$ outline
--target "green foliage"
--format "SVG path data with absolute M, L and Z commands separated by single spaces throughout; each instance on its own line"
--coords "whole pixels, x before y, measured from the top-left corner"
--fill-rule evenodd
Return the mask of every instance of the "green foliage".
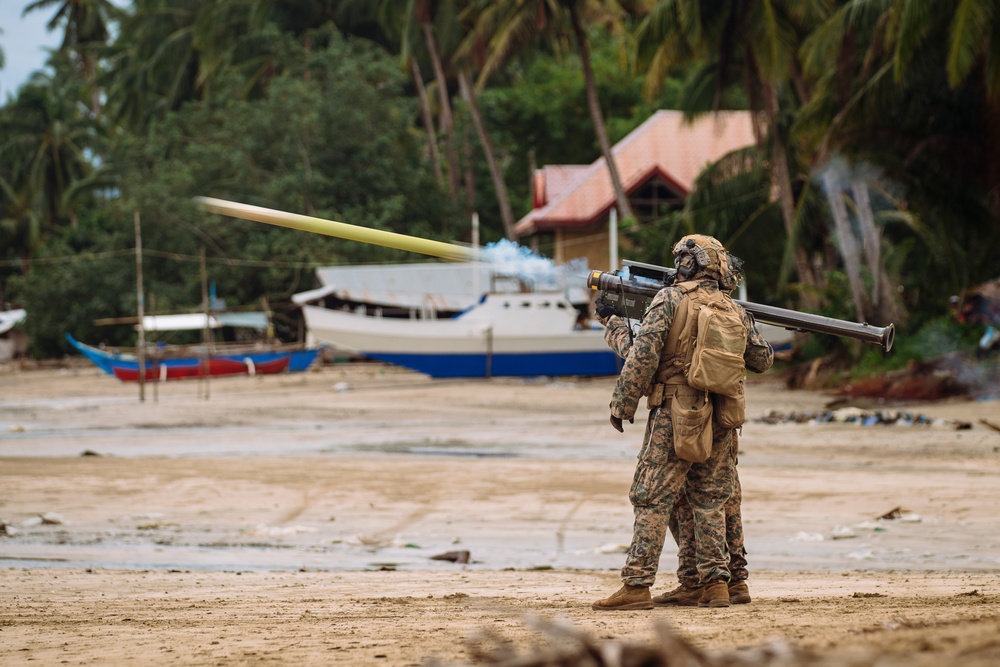
M 201 213 L 190 202 L 193 195 L 215 196 L 387 230 L 446 240 L 467 240 L 470 211 L 480 212 L 483 242 L 502 235 L 499 209 L 484 159 L 462 103 L 455 103 L 455 135 L 464 170 L 474 176 L 473 201 L 451 197 L 434 183 L 413 83 L 398 56 L 413 55 L 427 74 L 430 54 L 416 23 L 418 8 L 430 11 L 451 99 L 458 100 L 455 73 L 462 68 L 489 85 L 477 96 L 517 216 L 529 210 L 532 169 L 549 164 L 589 164 L 600 155 L 586 101 L 584 77 L 567 20 L 570 3 L 412 3 L 135 0 L 127 9 L 107 0 L 25 0 L 24 5 L 53 17 L 66 42 L 39 76 L 0 109 L 0 300 L 28 308 L 36 354 L 61 354 L 65 330 L 113 344 L 131 335 L 87 324 L 95 318 L 134 313 L 131 211 L 141 212 L 149 299 L 159 311 L 193 309 L 202 300 L 197 255 L 207 252 L 208 278 L 231 305 L 270 299 L 287 334 L 295 329 L 288 296 L 312 286 L 315 265 L 416 260 L 411 254 Z M 869 185 L 885 270 L 910 316 L 898 325 L 897 349 L 881 361 L 870 346 L 853 346 L 828 336 L 806 337 L 806 354 L 850 353 L 872 368 L 950 349 L 968 349 L 977 332 L 945 320 L 949 298 L 1000 274 L 997 134 L 998 19 L 992 0 L 939 3 L 868 2 L 739 4 L 663 0 L 653 3 L 584 3 L 596 86 L 610 140 L 615 143 L 661 107 L 699 113 L 716 107 L 762 110 L 763 144 L 707 165 L 681 211 L 665 211 L 657 222 L 621 226 L 638 260 L 669 265 L 671 243 L 690 230 L 714 234 L 744 260 L 750 300 L 784 305 L 807 293 L 792 278 L 793 255 L 826 273 L 819 302 L 825 315 L 854 320 L 855 311 L 827 221 L 828 203 L 814 180 L 814 172 L 836 155 L 873 173 Z M 517 13 L 519 22 L 476 24 L 480 39 L 465 43 L 473 19 L 500 7 Z M 791 189 L 795 219 L 783 222 L 775 193 Z M 445 142 L 435 81 L 428 85 L 439 145 Z M 503 53 L 495 34 L 505 34 L 517 48 Z M 790 170 L 788 181 L 775 173 L 783 154 Z
M 458 223 L 455 211 L 419 165 L 419 136 L 411 129 L 412 103 L 403 94 L 399 71 L 385 54 L 364 42 L 334 37 L 326 48 L 307 54 L 294 42 L 286 47 L 292 66 L 272 81 L 266 97 L 250 101 L 229 93 L 242 82 L 233 79 L 222 94 L 208 102 L 189 104 L 152 125 L 144 135 L 123 135 L 115 156 L 123 171 L 123 191 L 129 195 L 120 208 L 140 210 L 146 258 L 144 268 L 146 289 L 157 312 L 188 311 L 198 308 L 202 297 L 197 255 L 205 248 L 209 279 L 229 305 L 255 304 L 265 294 L 291 334 L 290 294 L 315 286 L 311 266 L 413 259 L 411 255 L 372 246 L 203 213 L 192 204 L 193 195 L 214 196 L 386 230 L 429 237 L 447 237 Z M 30 333 L 36 338 L 36 353 L 47 354 L 63 349 L 60 339 L 72 324 L 80 339 L 107 340 L 112 334 L 95 332 L 85 321 L 134 312 L 134 270 L 126 277 L 104 264 L 71 263 L 31 277 L 23 293 L 32 318 Z M 46 255 L 71 254 L 93 249 L 73 234 L 45 246 Z M 100 249 L 132 247 L 130 211 L 117 216 L 128 220 L 128 234 L 108 234 L 100 239 Z M 119 224 L 104 216 L 92 223 L 109 225 Z M 351 104 L 334 104 L 330 100 L 350 100 Z
M 12 280 L 12 291 L 16 299 L 26 304 L 28 315 L 24 328 L 31 340 L 30 354 L 39 357 L 61 356 L 71 350 L 65 339 L 66 333 L 91 344 L 104 343 L 111 345 L 131 344 L 134 336 L 127 327 L 102 327 L 94 324 L 94 320 L 102 318 L 134 316 L 136 312 L 136 274 L 134 254 L 127 251 L 132 245 L 132 220 L 121 215 L 92 212 L 81 217 L 78 229 L 64 229 L 49 237 L 37 254 L 27 273 Z

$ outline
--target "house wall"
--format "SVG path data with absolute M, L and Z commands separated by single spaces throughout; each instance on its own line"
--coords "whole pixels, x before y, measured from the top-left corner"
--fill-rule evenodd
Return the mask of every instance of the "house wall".
M 560 229 L 556 230 L 555 237 L 554 259 L 557 264 L 564 264 L 576 259 L 585 258 L 588 269 L 604 271 L 609 270 L 609 232 L 607 223 L 603 222 L 596 226 L 585 228 Z

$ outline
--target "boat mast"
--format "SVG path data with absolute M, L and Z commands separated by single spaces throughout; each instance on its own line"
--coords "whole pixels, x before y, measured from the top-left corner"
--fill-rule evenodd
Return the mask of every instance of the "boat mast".
M 203 245 L 200 254 L 200 271 L 202 295 L 202 304 L 204 316 L 204 325 L 202 334 L 203 350 L 203 358 L 201 364 L 201 371 L 200 378 L 204 379 L 204 397 L 206 401 L 210 398 L 209 375 L 210 377 L 210 351 L 209 351 L 211 332 L 210 328 L 211 306 L 209 302 L 207 283 L 206 260 L 206 251 Z

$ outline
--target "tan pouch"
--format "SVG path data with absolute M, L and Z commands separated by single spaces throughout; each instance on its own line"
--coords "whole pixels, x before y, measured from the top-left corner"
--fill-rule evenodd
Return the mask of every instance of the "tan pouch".
M 650 410 L 661 407 L 663 405 L 665 396 L 665 388 L 664 384 L 654 383 L 647 398 L 647 409 Z
M 712 394 L 712 400 L 714 407 L 714 417 L 715 423 L 724 429 L 733 429 L 742 426 L 745 421 L 745 398 L 743 388 L 743 383 L 741 382 L 736 396 L 727 396 L 719 394 Z
M 670 411 L 673 428 L 673 437 L 675 453 L 680 459 L 691 462 L 700 463 L 708 459 L 712 450 L 712 425 L 713 405 L 708 393 L 685 386 L 679 387 L 671 403 Z

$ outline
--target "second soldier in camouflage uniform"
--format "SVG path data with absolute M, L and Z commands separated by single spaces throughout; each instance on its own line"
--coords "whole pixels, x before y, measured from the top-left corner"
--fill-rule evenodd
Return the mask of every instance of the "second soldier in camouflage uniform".
M 653 585 L 670 518 L 682 495 L 686 495 L 692 514 L 695 536 L 695 552 L 699 582 L 703 588 L 699 602 L 705 606 L 729 606 L 729 554 L 727 550 L 724 505 L 732 496 L 734 485 L 734 430 L 713 425 L 712 452 L 705 462 L 694 463 L 680 459 L 674 451 L 672 423 L 669 410 L 654 405 L 650 412 L 630 493 L 635 518 L 633 536 L 622 573 L 623 587 L 615 594 L 592 604 L 594 610 L 650 609 L 654 606 L 648 589 Z M 616 316 L 607 321 L 606 339 L 610 347 L 626 359 L 615 388 L 610 406 L 612 425 L 622 431 L 622 420 L 633 420 L 640 398 L 651 392 L 675 315 L 687 292 L 675 285 L 664 288 L 653 298 L 633 342 L 626 322 Z M 675 246 L 676 263 L 681 271 L 679 280 L 696 281 L 699 289 L 718 292 L 727 254 L 715 238 L 690 235 Z M 757 330 L 752 319 L 740 308 L 747 333 L 747 342 L 744 360 L 747 368 L 756 372 L 767 371 L 773 360 L 773 351 Z M 709 251 L 710 261 L 699 264 L 693 261 L 690 249 Z
M 677 575 L 679 586 L 670 592 L 653 597 L 654 606 L 697 606 L 702 590 L 698 574 L 695 547 L 694 517 L 685 495 L 680 498 L 669 520 L 668 528 L 678 547 L 678 564 Z M 746 604 L 752 602 L 746 581 L 749 576 L 741 514 L 742 492 L 737 468 L 734 463 L 733 493 L 723 507 L 727 548 L 730 556 L 729 567 L 730 572 L 729 595 L 731 604 Z M 738 436 L 734 432 L 734 456 L 738 455 Z

